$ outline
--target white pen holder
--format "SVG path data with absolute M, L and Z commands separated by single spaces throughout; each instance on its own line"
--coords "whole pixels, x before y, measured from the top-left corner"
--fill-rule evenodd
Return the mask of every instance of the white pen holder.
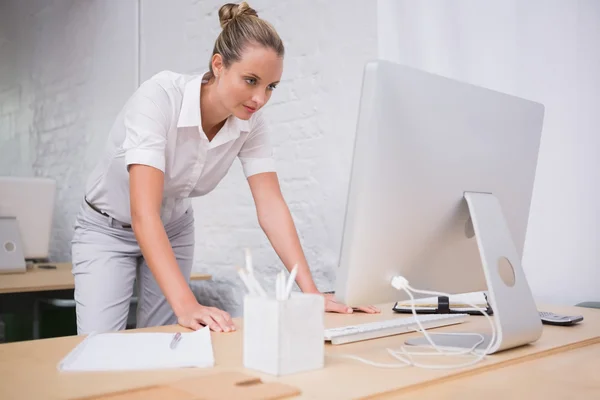
M 278 300 L 274 298 L 246 295 L 244 299 L 243 352 L 243 367 L 278 376 L 322 368 L 324 364 L 324 301 L 322 296 L 314 294 L 294 293 L 288 299 Z

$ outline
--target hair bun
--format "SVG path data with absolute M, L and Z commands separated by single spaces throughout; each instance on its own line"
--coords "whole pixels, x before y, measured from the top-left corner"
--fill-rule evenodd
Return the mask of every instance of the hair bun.
M 259 17 L 256 11 L 248 5 L 248 3 L 244 1 L 239 4 L 232 3 L 228 3 L 222 6 L 219 10 L 219 18 L 221 27 L 224 29 L 227 25 L 229 23 L 236 18 L 242 16 L 252 16 Z

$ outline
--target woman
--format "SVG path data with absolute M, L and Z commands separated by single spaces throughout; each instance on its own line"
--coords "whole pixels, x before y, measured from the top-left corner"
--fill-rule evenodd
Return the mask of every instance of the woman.
M 282 74 L 284 47 L 274 28 L 245 3 L 225 4 L 219 11 L 220 22 L 223 29 L 216 41 L 207 73 L 196 77 L 164 71 L 144 82 L 125 105 L 112 128 L 105 154 L 88 181 L 85 198 L 76 221 L 72 250 L 78 334 L 125 329 L 134 280 L 138 277 L 138 298 L 137 327 L 145 327 L 177 323 L 196 330 L 205 324 L 215 331 L 229 332 L 235 329 L 229 313 L 199 304 L 189 286 L 194 250 L 194 221 L 189 198 L 209 193 L 225 175 L 236 157 L 240 159 L 255 202 L 259 224 L 288 270 L 298 262 L 297 283 L 303 292 L 318 293 L 302 250 L 291 215 L 281 193 L 268 142 L 266 124 L 259 110 L 267 103 Z M 353 310 L 335 301 L 331 295 L 324 295 L 327 311 L 347 313 Z M 379 311 L 373 307 L 363 307 L 363 311 L 371 313 Z

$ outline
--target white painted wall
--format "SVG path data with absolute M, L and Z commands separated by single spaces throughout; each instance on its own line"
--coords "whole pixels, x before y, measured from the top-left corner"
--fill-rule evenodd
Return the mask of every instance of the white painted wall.
M 478 2 L 469 0 L 420 2 L 405 0 L 378 0 L 378 51 L 380 57 L 457 79 L 541 102 L 546 105 L 546 114 L 523 264 L 534 295 L 543 302 L 571 304 L 587 300 L 600 300 L 600 120 L 600 2 L 589 0 L 570 1 L 548 0 Z

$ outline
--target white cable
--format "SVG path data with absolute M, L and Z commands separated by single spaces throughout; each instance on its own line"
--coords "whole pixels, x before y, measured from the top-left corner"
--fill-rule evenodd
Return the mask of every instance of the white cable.
M 353 355 L 336 355 L 333 357 L 347 358 L 356 360 L 372 366 L 384 368 L 399 368 L 412 365 L 416 367 L 430 369 L 449 369 L 466 367 L 477 363 L 484 359 L 490 351 L 496 340 L 496 326 L 486 311 L 482 308 L 468 302 L 465 303 L 482 313 L 486 318 L 490 324 L 492 329 L 492 338 L 484 352 L 476 349 L 484 340 L 483 334 L 475 333 L 438 333 L 433 335 L 477 336 L 481 339 L 468 349 L 442 348 L 435 344 L 431 336 L 423 326 L 416 312 L 414 295 L 411 292 L 433 296 L 447 296 L 449 299 L 451 295 L 445 293 L 415 289 L 411 287 L 406 279 L 401 276 L 397 276 L 392 279 L 391 285 L 398 290 L 403 290 L 410 296 L 412 313 L 418 326 L 416 330 L 424 335 L 430 346 L 436 351 L 428 352 L 413 352 L 409 351 L 403 346 L 398 350 L 386 349 L 391 356 L 402 362 L 402 364 L 388 364 L 378 363 Z M 414 356 L 470 356 L 472 355 L 477 357 L 475 359 L 464 363 L 448 365 L 434 365 L 418 363 L 414 361 Z M 410 346 L 413 347 L 424 347 L 422 346 Z

